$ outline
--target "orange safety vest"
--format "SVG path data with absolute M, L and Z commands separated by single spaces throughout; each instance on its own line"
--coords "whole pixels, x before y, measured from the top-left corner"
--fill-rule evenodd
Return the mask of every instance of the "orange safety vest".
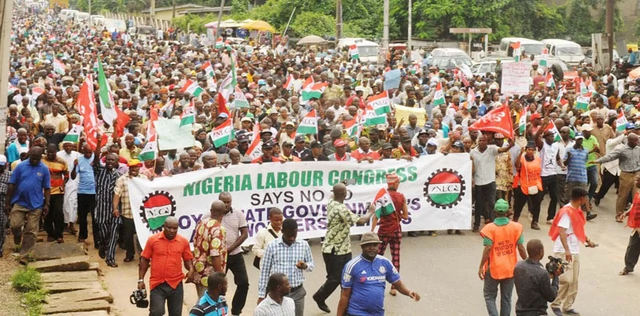
M 531 186 L 537 186 L 539 193 L 543 191 L 542 181 L 540 176 L 541 170 L 541 160 L 538 156 L 532 161 L 527 161 L 524 156 L 520 156 L 521 162 L 521 166 L 520 170 L 517 174 L 514 181 L 513 188 L 517 188 L 519 182 L 522 192 L 526 195 L 528 195 L 528 188 Z
M 489 268 L 492 277 L 497 280 L 512 278 L 514 274 L 514 270 L 517 262 L 517 243 L 523 231 L 523 226 L 519 223 L 511 221 L 506 225 L 502 226 L 498 226 L 492 223 L 485 226 L 480 232 L 481 236 L 486 237 L 492 240 L 493 244 L 488 262 L 484 266 L 485 271 Z
M 629 215 L 627 222 L 627 226 L 631 228 L 640 228 L 640 192 L 637 192 L 634 196 L 632 206 L 630 210 Z

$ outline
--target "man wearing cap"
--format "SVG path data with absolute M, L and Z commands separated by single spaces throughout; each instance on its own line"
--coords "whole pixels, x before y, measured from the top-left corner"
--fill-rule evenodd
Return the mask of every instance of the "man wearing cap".
M 494 222 L 484 226 L 480 234 L 483 238 L 484 249 L 481 260 L 478 272 L 479 278 L 484 281 L 484 287 L 483 292 L 488 314 L 491 316 L 507 316 L 511 315 L 511 300 L 514 284 L 514 270 L 518 260 L 516 250 L 518 251 L 522 259 L 526 259 L 527 255 L 524 246 L 523 228 L 521 224 L 509 220 L 507 213 L 509 209 L 509 205 L 504 199 L 499 199 L 494 205 L 495 217 Z M 501 296 L 501 306 L 499 313 L 496 304 L 498 286 L 500 286 Z
M 297 135 L 294 140 L 294 145 L 295 145 L 292 151 L 292 154 L 297 157 L 301 159 L 311 154 L 311 151 L 305 147 L 305 136 L 303 135 Z
M 636 192 L 635 179 L 636 174 L 640 171 L 640 147 L 638 146 L 639 136 L 632 133 L 627 136 L 627 143 L 616 147 L 615 149 L 604 156 L 592 162 L 596 164 L 606 163 L 617 159 L 620 170 L 618 195 L 616 202 L 616 215 L 619 216 L 625 212 L 629 195 L 635 195 Z M 596 198 L 597 204 L 599 204 L 599 199 L 597 195 Z M 615 219 L 619 222 L 623 221 L 619 218 Z
M 7 167 L 7 159 L 4 155 L 0 154 L 0 205 L 2 206 L 6 205 L 6 195 L 10 184 L 11 172 Z M 3 256 L 3 248 L 6 236 L 5 232 L 5 228 L 7 224 L 7 220 L 8 216 L 4 211 L 0 211 L 0 258 L 4 257 Z
M 565 159 L 564 164 L 567 168 L 567 172 L 565 192 L 565 196 L 567 197 L 571 196 L 571 192 L 576 188 L 581 188 L 586 190 L 588 181 L 587 172 L 585 165 L 588 160 L 588 156 L 589 152 L 582 146 L 584 137 L 581 133 L 577 133 L 575 139 L 573 147 L 567 148 L 566 158 Z M 598 215 L 590 213 L 590 206 L 589 203 L 583 206 L 587 212 L 586 220 L 594 219 Z
M 400 146 L 392 150 L 392 157 L 398 159 L 402 158 L 410 161 L 414 158 L 416 158 L 420 156 L 419 152 L 411 145 L 411 138 L 407 136 L 401 138 Z
M 281 160 L 273 155 L 273 149 L 275 145 L 274 141 L 269 140 L 262 142 L 262 155 L 259 157 L 252 160 L 251 163 L 257 163 L 259 164 L 271 162 L 280 162 Z
M 292 142 L 295 138 L 296 132 L 295 127 L 295 123 L 291 121 L 287 121 L 281 128 L 276 136 L 276 139 L 280 146 L 286 141 L 288 141 Z
M 282 163 L 283 162 L 297 162 L 302 161 L 297 157 L 292 154 L 293 144 L 293 142 L 289 140 L 285 140 L 287 141 L 284 141 L 281 147 L 282 151 L 279 157 Z
M 560 143 L 554 141 L 555 136 L 553 131 L 540 129 L 535 135 L 536 146 L 540 154 L 541 164 L 541 172 L 542 188 L 543 186 L 541 201 L 544 197 L 544 195 L 548 193 L 550 199 L 547 212 L 547 224 L 551 224 L 551 222 L 555 216 L 558 198 L 557 168 L 566 169 L 562 161 L 562 157 L 560 155 Z M 545 124 L 549 120 L 545 119 Z M 542 125 L 546 128 L 547 124 Z
M 134 258 L 135 249 L 133 237 L 135 233 L 135 228 L 131 206 L 128 187 L 130 181 L 134 178 L 139 178 L 146 179 L 146 177 L 138 172 L 142 164 L 138 159 L 133 159 L 128 162 L 129 169 L 128 173 L 119 177 L 115 184 L 113 200 L 113 214 L 116 219 L 113 226 L 123 225 L 123 236 L 126 253 L 124 262 L 131 262 Z M 118 229 L 112 229 L 112 235 L 109 242 L 108 256 L 115 259 L 115 245 L 118 240 Z M 117 267 L 114 261 L 110 266 Z
M 362 315 L 381 316 L 385 314 L 384 305 L 384 295 L 386 282 L 391 283 L 400 293 L 409 297 L 416 302 L 420 300 L 420 295 L 408 289 L 401 280 L 399 272 L 388 259 L 377 254 L 378 245 L 382 243 L 375 232 L 367 232 L 362 235 L 360 243 L 362 251 L 361 255 L 351 260 L 344 266 L 341 283 L 342 289 L 341 295 L 338 306 L 337 316 L 358 315 Z
M 375 210 L 373 203 L 369 208 L 369 212 L 360 218 L 345 206 L 344 201 L 347 195 L 347 186 L 341 182 L 332 186 L 333 197 L 327 205 L 327 229 L 323 245 L 322 246 L 322 251 L 327 273 L 327 279 L 324 283 L 313 296 L 314 301 L 318 304 L 319 309 L 327 313 L 331 312 L 325 301 L 335 290 L 340 284 L 340 279 L 343 268 L 346 263 L 352 259 L 350 237 L 350 227 L 354 225 L 358 226 L 362 226 L 368 223 Z
M 488 145 L 487 135 L 482 135 L 478 137 L 478 146 L 470 151 L 470 153 L 473 163 L 474 199 L 476 199 L 476 208 L 473 228 L 473 232 L 478 232 L 480 224 L 481 217 L 484 217 L 486 225 L 493 220 L 493 215 L 491 211 L 494 207 L 495 199 L 483 197 L 496 197 L 496 181 L 495 183 L 496 174 L 495 170 L 496 166 L 496 157 L 501 153 L 508 151 L 514 146 L 514 142 L 510 138 L 508 146 L 499 148 L 495 145 Z
M 348 152 L 347 154 L 347 142 L 341 139 L 338 139 L 333 142 L 333 146 L 335 147 L 335 153 L 332 154 L 328 157 L 330 161 L 353 161 L 353 160 Z
M 312 154 L 308 155 L 301 159 L 303 161 L 329 161 L 329 159 L 327 156 L 323 155 L 323 148 L 322 144 L 318 141 L 312 141 L 310 145 L 311 153 Z

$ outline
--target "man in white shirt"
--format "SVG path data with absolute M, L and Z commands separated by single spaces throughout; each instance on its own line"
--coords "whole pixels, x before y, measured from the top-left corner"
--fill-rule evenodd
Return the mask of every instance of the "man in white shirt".
M 602 183 L 594 197 L 594 205 L 599 206 L 601 200 L 608 192 L 611 186 L 615 184 L 618 179 L 620 172 L 619 161 L 620 160 L 616 159 L 609 162 L 603 163 L 599 166 L 602 168 L 600 168 Z M 628 133 L 629 125 L 626 130 L 622 133 L 620 133 L 617 137 L 610 139 L 606 140 L 606 153 L 612 152 L 618 145 L 622 144 L 625 137 Z
M 293 299 L 287 296 L 290 292 L 291 288 L 288 277 L 282 273 L 275 273 L 270 275 L 267 286 L 268 293 L 265 298 L 256 308 L 254 312 L 254 316 L 295 316 L 295 304 Z
M 283 216 L 283 212 L 279 208 L 275 207 L 270 209 L 268 214 L 269 218 L 269 223 L 266 228 L 261 228 L 257 233 L 255 237 L 255 243 L 252 248 L 252 251 L 256 257 L 253 263 L 254 266 L 259 269 L 260 265 L 260 260 L 263 256 L 267 246 L 270 242 L 280 237 L 282 234 L 281 230 L 284 217 Z
M 544 194 L 548 193 L 550 198 L 547 214 L 547 224 L 550 224 L 554 218 L 556 213 L 556 208 L 558 201 L 558 194 L 557 171 L 558 167 L 562 168 L 566 168 L 562 162 L 562 158 L 559 154 L 561 144 L 554 142 L 555 134 L 549 130 L 542 132 L 542 127 L 536 135 L 536 136 L 543 135 L 542 140 L 539 136 L 536 139 L 537 146 L 539 151 L 542 165 L 541 166 L 541 174 L 543 189 L 542 193 L 544 198 Z

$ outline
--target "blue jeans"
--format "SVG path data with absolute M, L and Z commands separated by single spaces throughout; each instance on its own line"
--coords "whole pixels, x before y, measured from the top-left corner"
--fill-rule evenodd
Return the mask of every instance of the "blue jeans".
M 484 280 L 484 288 L 483 290 L 485 302 L 489 316 L 511 316 L 511 299 L 514 286 L 514 279 L 512 278 L 497 280 L 491 276 L 489 269 L 487 269 Z M 498 286 L 500 286 L 501 299 L 500 303 L 501 307 L 499 313 L 496 305 L 496 301 L 498 289 Z
M 587 167 L 588 187 L 589 200 L 591 201 L 591 200 L 595 195 L 596 190 L 598 185 L 598 173 L 597 166 L 593 165 L 595 166 L 591 166 Z

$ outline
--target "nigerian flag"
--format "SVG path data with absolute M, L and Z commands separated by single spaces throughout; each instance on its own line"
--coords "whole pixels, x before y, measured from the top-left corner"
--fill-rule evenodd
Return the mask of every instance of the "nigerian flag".
M 83 127 L 79 125 L 73 125 L 72 129 L 66 134 L 62 142 L 70 142 L 76 145 L 79 141 L 81 133 L 82 133 Z
M 524 133 L 526 129 L 526 125 L 527 111 L 524 109 L 523 109 L 520 114 L 519 123 L 519 127 L 520 135 L 524 135 Z
M 156 157 L 158 150 L 157 145 L 157 141 L 153 140 L 155 141 L 149 141 L 142 150 L 139 155 L 139 159 L 142 161 L 147 161 L 156 159 Z
M 391 197 L 389 193 L 386 188 L 381 188 L 378 192 L 375 197 L 373 203 L 375 206 L 375 213 L 377 218 L 379 218 L 392 214 L 395 210 Z
M 296 133 L 298 135 L 314 134 L 318 134 L 318 128 L 317 121 L 318 123 L 318 118 L 316 115 L 316 110 L 314 109 L 306 115 L 305 116 L 299 124 Z
M 576 101 L 576 108 L 581 109 L 586 111 L 588 108 L 589 103 L 591 98 L 582 96 L 577 96 Z
M 349 54 L 352 60 L 353 59 L 359 59 L 359 52 L 358 48 L 356 44 L 352 44 L 354 45 L 350 45 L 349 50 Z
M 230 142 L 235 136 L 234 130 L 231 122 L 231 118 L 227 118 L 227 120 L 216 128 L 212 130 L 211 135 L 212 141 L 213 139 L 213 144 L 215 148 L 219 148 L 224 145 Z

